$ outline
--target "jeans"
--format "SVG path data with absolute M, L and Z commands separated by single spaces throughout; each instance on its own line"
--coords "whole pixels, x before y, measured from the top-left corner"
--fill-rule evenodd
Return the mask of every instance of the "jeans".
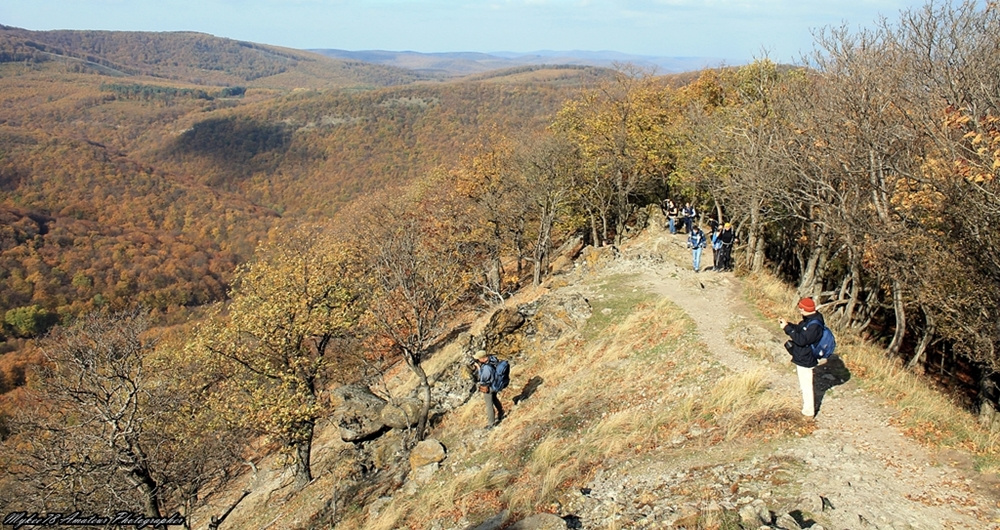
M 703 249 L 702 247 L 697 247 L 692 250 L 693 262 L 693 267 L 696 272 L 700 270 L 700 262 L 701 256 Z
M 676 222 L 675 218 L 671 217 L 669 219 L 668 217 L 668 222 L 669 232 L 672 234 L 676 234 Z

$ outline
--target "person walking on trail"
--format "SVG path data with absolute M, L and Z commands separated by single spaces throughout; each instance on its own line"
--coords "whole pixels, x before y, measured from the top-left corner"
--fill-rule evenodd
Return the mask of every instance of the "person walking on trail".
M 720 245 L 720 259 L 716 270 L 730 271 L 733 270 L 732 257 L 732 249 L 736 238 L 735 233 L 730 223 L 726 222 L 720 232 L 718 238 Z
M 668 199 L 666 211 L 668 222 L 668 226 L 670 234 L 677 234 L 677 222 L 678 218 L 679 210 L 676 204 L 673 200 Z
M 804 416 L 811 417 L 815 416 L 815 399 L 813 379 L 813 368 L 819 364 L 813 351 L 812 346 L 820 341 L 825 327 L 824 316 L 817 311 L 814 299 L 806 297 L 799 300 L 797 307 L 802 316 L 802 320 L 796 324 L 789 323 L 782 318 L 778 318 L 778 324 L 790 338 L 785 345 L 796 368 L 803 400 L 802 412 Z M 808 326 L 814 319 L 822 325 L 816 326 Z
M 486 408 L 487 420 L 486 429 L 491 429 L 502 420 L 504 413 L 502 406 L 496 392 L 492 391 L 491 387 L 496 371 L 495 366 L 490 363 L 490 355 L 484 350 L 478 350 L 475 356 L 476 361 L 478 364 L 478 376 L 477 380 L 478 390 L 483 394 Z
M 709 238 L 713 252 L 713 271 L 719 271 L 721 264 L 722 248 L 722 243 L 719 238 L 720 233 L 716 222 L 711 225 L 712 230 Z
M 693 264 L 693 268 L 696 273 L 700 271 L 700 263 L 702 252 L 707 245 L 707 241 L 704 232 L 696 225 L 692 227 L 688 240 L 688 248 L 692 249 Z
M 685 227 L 687 233 L 691 235 L 693 226 L 694 226 L 697 213 L 696 209 L 692 206 L 690 202 L 687 202 L 681 213 Z

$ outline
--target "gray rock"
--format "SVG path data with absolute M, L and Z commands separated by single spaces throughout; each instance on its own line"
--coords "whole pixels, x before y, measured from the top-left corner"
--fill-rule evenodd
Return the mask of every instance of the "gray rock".
M 331 393 L 330 400 L 331 404 L 335 409 L 332 420 L 339 428 L 341 439 L 347 442 L 354 442 L 368 438 L 376 434 L 386 426 L 380 415 L 386 401 L 374 395 L 368 387 L 361 385 L 346 385 L 336 389 Z
M 820 495 L 812 493 L 805 493 L 799 497 L 799 506 L 802 510 L 811 514 L 817 514 L 822 512 L 824 508 L 823 498 Z
M 569 240 L 553 253 L 549 269 L 554 276 L 572 271 L 574 267 L 574 260 L 580 252 L 583 247 L 583 238 L 578 236 Z
M 425 485 L 429 483 L 435 473 L 439 468 L 441 464 L 434 462 L 415 469 L 410 476 L 411 480 L 421 485 Z
M 567 528 L 567 524 L 562 518 L 552 514 L 544 513 L 540 513 L 517 522 L 507 528 L 510 530 L 563 530 Z
M 405 398 L 394 404 L 386 404 L 381 411 L 381 421 L 387 426 L 398 429 L 404 429 L 415 425 L 418 421 L 422 405 L 421 401 L 414 398 Z
M 491 518 L 476 526 L 471 526 L 466 530 L 499 530 L 503 525 L 509 515 L 509 511 L 505 510 L 499 514 Z
M 486 340 L 486 344 L 493 344 L 502 336 L 513 332 L 525 323 L 525 317 L 516 308 L 510 307 L 505 307 L 496 311 L 491 317 L 483 332 Z
M 771 523 L 771 515 L 769 511 L 762 501 L 756 500 L 750 504 L 743 506 L 739 511 L 740 519 L 744 527 L 751 528 L 755 528 L 760 525 L 766 525 Z
M 446 454 L 444 446 L 437 439 L 425 439 L 417 444 L 412 450 L 409 457 L 409 461 L 412 471 L 424 466 L 441 462 L 445 459 Z
M 537 301 L 519 306 L 519 311 L 528 316 L 530 320 L 525 326 L 525 335 L 531 335 L 543 342 L 554 342 L 569 333 L 576 333 L 591 316 L 593 312 L 590 304 L 583 296 L 577 293 L 557 293 L 544 296 Z
M 786 513 L 781 515 L 776 519 L 775 524 L 777 527 L 783 530 L 802 530 L 801 526 L 798 523 L 790 514 Z

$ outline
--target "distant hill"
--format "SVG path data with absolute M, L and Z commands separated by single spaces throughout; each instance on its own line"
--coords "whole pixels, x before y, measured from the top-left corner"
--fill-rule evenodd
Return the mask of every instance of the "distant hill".
M 539 51 L 527 53 L 505 52 L 482 53 L 472 52 L 424 53 L 409 51 L 391 51 L 375 50 L 353 51 L 334 49 L 315 49 L 310 51 L 329 57 L 403 68 L 431 76 L 461 76 L 514 67 L 540 65 L 565 65 L 611 67 L 617 63 L 629 63 L 654 70 L 658 73 L 676 73 L 693 71 L 722 65 L 725 61 L 719 58 L 697 57 L 656 57 L 626 54 L 612 51 Z
M 0 171 L 0 318 L 13 309 L 40 309 L 67 319 L 102 306 L 120 307 L 139 299 L 154 310 L 176 313 L 223 298 L 232 269 L 247 258 L 275 224 L 328 217 L 358 196 L 406 183 L 439 167 L 452 167 L 483 130 L 496 126 L 512 132 L 542 130 L 565 100 L 609 71 L 603 68 L 578 66 L 506 68 L 461 78 L 433 76 L 402 68 L 184 32 L 31 31 L 0 26 Z M 0 345 L 12 335 L 0 328 Z
M 0 63 L 19 62 L 37 63 L 58 61 L 78 73 L 88 72 L 117 77 L 142 76 L 210 86 L 240 86 L 281 89 L 310 88 L 372 88 L 403 85 L 426 79 L 421 73 L 390 65 L 337 59 L 309 52 L 223 38 L 197 32 L 139 32 L 62 30 L 52 31 L 33 31 L 0 25 Z

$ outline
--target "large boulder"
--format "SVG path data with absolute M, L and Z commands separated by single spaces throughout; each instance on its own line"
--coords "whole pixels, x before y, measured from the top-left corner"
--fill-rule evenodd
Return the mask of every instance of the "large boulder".
M 333 421 L 339 428 L 342 440 L 349 442 L 355 442 L 364 440 L 376 435 L 384 429 L 385 425 L 381 418 L 381 412 L 387 402 L 373 394 L 369 388 L 363 385 L 346 385 L 336 389 L 331 393 L 330 401 L 335 410 L 333 416 Z
M 397 429 L 403 429 L 411 427 L 417 424 L 419 419 L 423 404 L 419 399 L 413 398 L 405 398 L 393 403 L 387 403 L 381 410 L 381 421 L 387 426 Z
M 491 344 L 496 341 L 499 337 L 512 333 L 524 324 L 525 318 L 516 308 L 510 307 L 505 307 L 496 311 L 491 317 L 483 332 L 487 345 Z
M 519 332 L 527 320 L 518 308 L 506 307 L 498 310 L 492 315 L 481 336 L 477 343 L 488 352 L 502 359 L 509 358 L 517 355 L 523 348 L 522 339 L 524 334 Z
M 417 444 L 410 452 L 409 461 L 412 471 L 427 465 L 439 463 L 445 459 L 446 454 L 444 446 L 437 439 L 425 439 Z
M 523 305 L 518 309 L 530 319 L 523 332 L 535 340 L 548 343 L 556 341 L 565 335 L 578 332 L 590 317 L 592 313 L 592 308 L 588 300 L 580 294 L 574 293 L 558 293 L 544 296 L 536 301 Z
M 567 273 L 573 270 L 574 266 L 574 261 L 584 247 L 582 237 L 576 237 L 568 241 L 553 253 L 549 267 L 552 274 L 555 275 Z

